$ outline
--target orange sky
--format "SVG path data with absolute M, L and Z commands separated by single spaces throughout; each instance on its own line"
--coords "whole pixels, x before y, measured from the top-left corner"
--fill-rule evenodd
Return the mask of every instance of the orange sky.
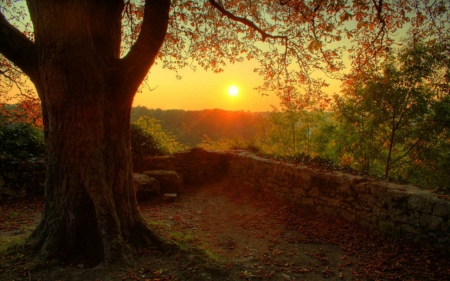
M 245 62 L 227 66 L 224 72 L 220 73 L 215 73 L 198 68 L 195 72 L 189 68 L 183 69 L 178 73 L 183 77 L 180 80 L 176 79 L 176 72 L 165 69 L 162 69 L 161 65 L 154 65 L 150 71 L 148 82 L 149 88 L 157 88 L 151 91 L 144 85 L 142 93 L 137 93 L 134 99 L 133 106 L 145 106 L 149 108 L 195 110 L 210 109 L 215 108 L 234 111 L 250 111 L 255 112 L 268 111 L 272 111 L 272 105 L 279 107 L 279 98 L 274 94 L 267 96 L 261 96 L 254 88 L 263 84 L 263 78 L 253 71 L 258 65 L 253 61 L 245 61 Z M 337 81 L 327 81 L 334 83 L 324 91 L 331 94 L 339 91 L 339 85 Z M 234 97 L 229 96 L 227 90 L 230 85 L 236 85 L 239 89 L 239 94 Z M 27 83 L 31 88 L 35 88 L 31 83 Z M 10 93 L 14 93 L 18 89 L 14 88 Z
M 162 69 L 161 65 L 155 65 L 151 68 L 148 82 L 149 88 L 157 88 L 151 91 L 145 86 L 142 93 L 137 93 L 134 100 L 134 106 L 140 105 L 150 108 L 194 110 L 210 109 L 217 108 L 236 111 L 240 110 L 257 112 L 260 111 L 272 111 L 271 105 L 279 106 L 279 100 L 274 94 L 267 96 L 261 96 L 254 88 L 264 83 L 261 77 L 252 70 L 259 65 L 254 61 L 245 61 L 245 62 L 228 65 L 223 73 L 215 73 L 198 68 L 195 72 L 189 68 L 183 69 L 178 73 L 183 77 L 180 80 L 176 79 L 176 72 L 165 69 Z M 239 94 L 233 98 L 228 95 L 227 90 L 230 85 L 236 85 L 239 89 Z M 336 81 L 326 92 L 330 93 L 339 92 L 339 87 Z
M 279 106 L 279 100 L 274 94 L 267 96 L 261 96 L 254 88 L 263 84 L 262 78 L 253 71 L 258 65 L 256 61 L 243 61 L 245 62 L 232 65 L 228 65 L 223 73 L 216 74 L 210 71 L 205 71 L 199 67 L 196 72 L 187 67 L 187 68 L 180 70 L 178 74 L 182 76 L 181 80 L 176 80 L 176 72 L 162 69 L 161 64 L 153 66 L 150 72 L 148 83 L 151 88 L 157 88 L 150 92 L 146 86 L 142 93 L 137 93 L 134 100 L 134 106 L 140 105 L 150 108 L 194 110 L 209 109 L 217 108 L 236 111 L 239 110 L 259 112 L 257 111 L 272 111 L 272 105 Z M 335 80 L 325 79 L 331 86 L 323 90 L 328 94 L 338 93 L 340 83 Z M 239 89 L 239 94 L 234 97 L 230 97 L 227 93 L 227 88 L 231 85 L 236 85 Z M 349 43 L 345 38 L 340 43 L 340 45 L 345 45 Z M 398 35 L 404 35 L 404 31 L 399 30 Z M 349 25 L 356 25 L 356 23 L 349 23 Z
M 148 82 L 149 88 L 157 88 L 149 92 L 148 87 L 144 87 L 142 93 L 137 93 L 134 99 L 133 107 L 139 105 L 151 108 L 195 110 L 210 109 L 218 108 L 226 110 L 239 111 L 239 110 L 256 112 L 272 110 L 272 105 L 279 107 L 279 100 L 274 93 L 268 96 L 261 96 L 254 88 L 263 84 L 262 77 L 253 71 L 259 64 L 255 61 L 247 61 L 225 67 L 225 71 L 217 74 L 210 71 L 206 71 L 198 67 L 196 73 L 188 67 L 179 71 L 178 74 L 182 76 L 181 80 L 176 79 L 176 72 L 161 68 L 161 64 L 155 65 L 151 68 Z M 227 90 L 230 85 L 236 85 L 239 89 L 239 94 L 234 97 L 228 95 Z M 326 81 L 329 83 L 334 82 L 332 86 L 324 91 L 330 94 L 339 91 L 339 84 L 335 81 Z M 15 87 L 12 92 L 18 91 Z
M 176 72 L 164 69 L 159 65 L 155 65 L 151 68 L 148 83 L 151 88 L 157 88 L 150 92 L 146 86 L 143 92 L 136 94 L 134 101 L 134 106 L 140 105 L 150 108 L 195 110 L 219 108 L 227 110 L 262 111 L 266 111 L 271 110 L 271 105 L 278 106 L 279 102 L 277 96 L 261 96 L 254 88 L 262 84 L 262 78 L 252 71 L 257 65 L 251 62 L 245 62 L 227 66 L 225 71 L 221 73 L 215 73 L 198 68 L 195 72 L 189 68 L 183 69 L 178 73 L 183 77 L 180 80 L 176 79 Z M 228 95 L 227 90 L 230 85 L 236 85 L 239 89 L 239 94 L 234 97 Z

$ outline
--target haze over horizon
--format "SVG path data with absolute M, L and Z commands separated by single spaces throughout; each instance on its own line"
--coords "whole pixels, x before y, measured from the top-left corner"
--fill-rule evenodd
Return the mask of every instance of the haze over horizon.
M 253 71 L 259 64 L 255 61 L 243 61 L 245 62 L 228 65 L 225 67 L 225 71 L 221 73 L 215 73 L 211 71 L 206 71 L 200 67 L 195 71 L 187 67 L 176 72 L 168 69 L 163 69 L 161 64 L 157 64 L 152 67 L 149 74 L 147 84 L 142 86 L 142 92 L 138 92 L 134 99 L 133 106 L 144 106 L 148 108 L 195 110 L 214 109 L 214 108 L 233 111 L 244 111 L 259 112 L 272 111 L 272 105 L 278 107 L 281 101 L 274 93 L 264 97 L 253 88 L 263 85 L 263 78 Z M 326 80 L 331 86 L 324 89 L 329 95 L 339 91 L 339 82 Z M 239 94 L 233 97 L 227 94 L 227 88 L 232 85 L 239 87 Z M 177 74 L 181 76 L 181 80 L 176 78 Z

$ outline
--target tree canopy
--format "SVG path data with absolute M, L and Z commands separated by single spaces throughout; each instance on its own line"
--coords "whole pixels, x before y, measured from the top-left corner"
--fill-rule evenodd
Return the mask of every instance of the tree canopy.
M 187 0 L 172 0 L 170 6 L 169 22 L 165 39 L 156 61 L 166 68 L 177 70 L 185 67 L 210 69 L 215 72 L 223 72 L 227 64 L 237 63 L 247 59 L 257 60 L 260 66 L 254 70 L 264 77 L 264 84 L 257 88 L 263 94 L 275 92 L 287 103 L 302 103 L 298 96 L 323 95 L 322 88 L 328 84 L 318 73 L 323 72 L 329 77 L 341 79 L 344 68 L 362 72 L 375 65 L 393 49 L 401 43 L 400 39 L 407 36 L 433 43 L 437 41 L 449 42 L 449 4 L 446 0 L 434 1 L 425 0 L 417 1 L 385 1 L 381 0 L 335 1 L 313 0 L 308 1 L 288 0 L 271 1 L 267 0 L 228 0 L 224 1 L 208 0 L 199 1 Z M 124 1 L 121 25 L 122 35 L 121 42 L 121 56 L 125 57 L 136 43 L 143 28 L 145 4 L 152 1 Z M 2 0 L 1 17 L 2 40 L 9 40 L 9 23 L 20 28 L 29 39 L 34 40 L 34 27 L 29 21 L 29 14 L 23 1 L 12 1 Z M 1 53 L 0 73 L 4 78 L 0 84 L 0 91 L 3 95 L 14 86 L 23 86 L 24 81 L 21 77 L 20 63 L 5 59 L 12 54 L 6 44 L 2 44 Z M 32 51 L 23 49 L 14 51 L 15 56 L 29 56 Z

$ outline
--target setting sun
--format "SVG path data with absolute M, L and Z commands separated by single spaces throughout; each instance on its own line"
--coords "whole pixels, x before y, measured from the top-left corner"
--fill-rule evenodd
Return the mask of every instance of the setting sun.
M 228 94 L 233 97 L 238 95 L 239 91 L 238 87 L 233 85 L 229 87 L 228 90 Z

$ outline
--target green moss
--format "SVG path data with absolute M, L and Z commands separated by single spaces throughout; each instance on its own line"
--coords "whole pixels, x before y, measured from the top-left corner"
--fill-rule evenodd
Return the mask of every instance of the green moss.
M 0 238 L 0 259 L 3 263 L 3 261 L 6 257 L 6 256 L 10 255 L 12 251 L 21 247 L 25 246 L 27 241 L 26 236 L 27 235 L 23 235 L 19 236 L 15 236 L 3 238 Z
M 189 233 L 186 233 L 182 231 L 175 230 L 163 221 L 149 221 L 150 226 L 153 226 L 159 230 L 158 232 L 164 235 L 168 239 L 176 243 L 178 247 L 181 251 L 186 253 L 190 255 L 195 255 L 198 263 L 206 265 L 207 267 L 220 268 L 219 264 L 223 263 L 224 259 L 222 258 L 212 250 L 208 249 L 207 245 L 203 244 L 201 240 Z
M 0 246 L 0 255 L 2 255 L 8 251 L 9 249 L 24 245 L 25 245 L 26 241 L 26 237 L 20 236 L 14 236 L 12 237 L 4 238 L 0 240 L 1 241 Z

